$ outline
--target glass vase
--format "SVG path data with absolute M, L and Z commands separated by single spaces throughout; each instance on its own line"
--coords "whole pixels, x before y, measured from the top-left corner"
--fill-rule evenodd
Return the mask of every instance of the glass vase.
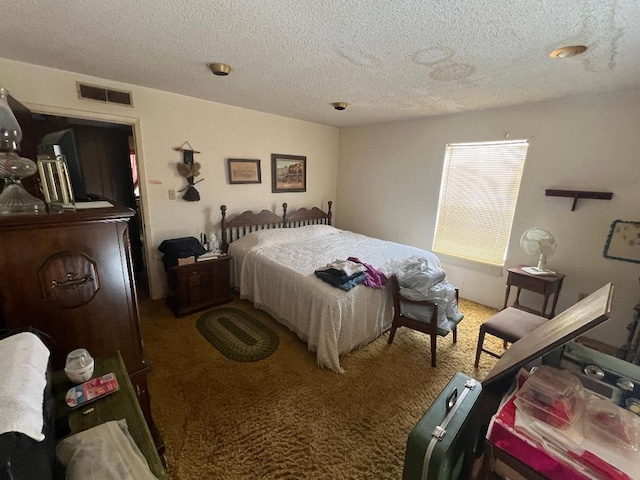
M 20 157 L 14 152 L 0 152 L 0 178 L 4 178 L 5 182 L 4 188 L 0 194 L 0 215 L 29 214 L 35 214 L 46 213 L 46 207 L 44 202 L 28 193 L 22 185 L 21 180 L 35 173 L 37 169 L 36 163 L 24 157 Z

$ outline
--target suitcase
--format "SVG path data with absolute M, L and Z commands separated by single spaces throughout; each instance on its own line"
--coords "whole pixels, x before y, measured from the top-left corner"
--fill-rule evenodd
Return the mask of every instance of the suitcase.
M 475 456 L 471 454 L 482 439 L 480 429 L 479 416 L 471 414 L 482 389 L 480 382 L 458 371 L 408 436 L 403 474 L 403 480 L 422 480 L 435 479 L 452 480 L 468 478 L 471 467 L 469 460 Z

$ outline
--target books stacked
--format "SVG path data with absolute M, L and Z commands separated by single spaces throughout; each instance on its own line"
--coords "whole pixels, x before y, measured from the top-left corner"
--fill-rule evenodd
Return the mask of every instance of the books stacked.
M 210 251 L 198 256 L 197 259 L 198 262 L 203 261 L 215 259 L 225 255 L 222 251 L 218 250 L 212 250 L 214 251 Z

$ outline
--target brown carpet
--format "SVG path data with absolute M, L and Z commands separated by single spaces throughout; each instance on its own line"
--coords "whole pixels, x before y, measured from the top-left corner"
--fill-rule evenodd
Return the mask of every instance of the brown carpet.
M 176 319 L 161 301 L 143 301 L 140 306 L 146 355 L 154 369 L 150 376 L 150 388 L 153 416 L 165 441 L 170 478 L 178 480 L 217 479 L 401 479 L 407 435 L 454 374 L 459 370 L 481 381 L 497 361 L 483 353 L 478 371 L 473 368 L 479 324 L 497 311 L 462 299 L 459 306 L 465 317 L 458 328 L 458 343 L 453 346 L 451 336 L 438 339 L 438 368 L 430 367 L 429 336 L 403 328 L 399 329 L 392 345 L 387 345 L 388 333 L 362 349 L 342 358 L 342 364 L 348 373 L 341 375 L 315 366 L 315 356 L 295 335 L 247 302 L 237 299 L 225 306 L 242 309 L 274 330 L 280 338 L 278 350 L 267 359 L 253 363 L 238 363 L 226 358 L 199 334 L 195 325 L 200 313 Z M 486 343 L 498 351 L 501 347 L 501 341 L 488 337 Z

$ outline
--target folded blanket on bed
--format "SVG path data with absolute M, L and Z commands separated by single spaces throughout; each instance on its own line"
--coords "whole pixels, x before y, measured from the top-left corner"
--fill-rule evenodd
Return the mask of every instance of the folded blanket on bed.
M 334 269 L 330 269 L 326 270 L 319 270 L 315 272 L 315 275 L 322 280 L 332 285 L 345 291 L 349 291 L 354 287 L 362 283 L 366 280 L 366 274 L 363 272 L 357 272 L 352 275 L 346 275 L 343 271 Z
M 332 271 L 334 270 L 340 272 L 347 276 L 355 275 L 354 274 L 366 271 L 366 267 L 363 265 L 350 260 L 339 260 L 339 259 L 330 263 L 323 267 L 318 268 L 315 272 L 322 271 Z

